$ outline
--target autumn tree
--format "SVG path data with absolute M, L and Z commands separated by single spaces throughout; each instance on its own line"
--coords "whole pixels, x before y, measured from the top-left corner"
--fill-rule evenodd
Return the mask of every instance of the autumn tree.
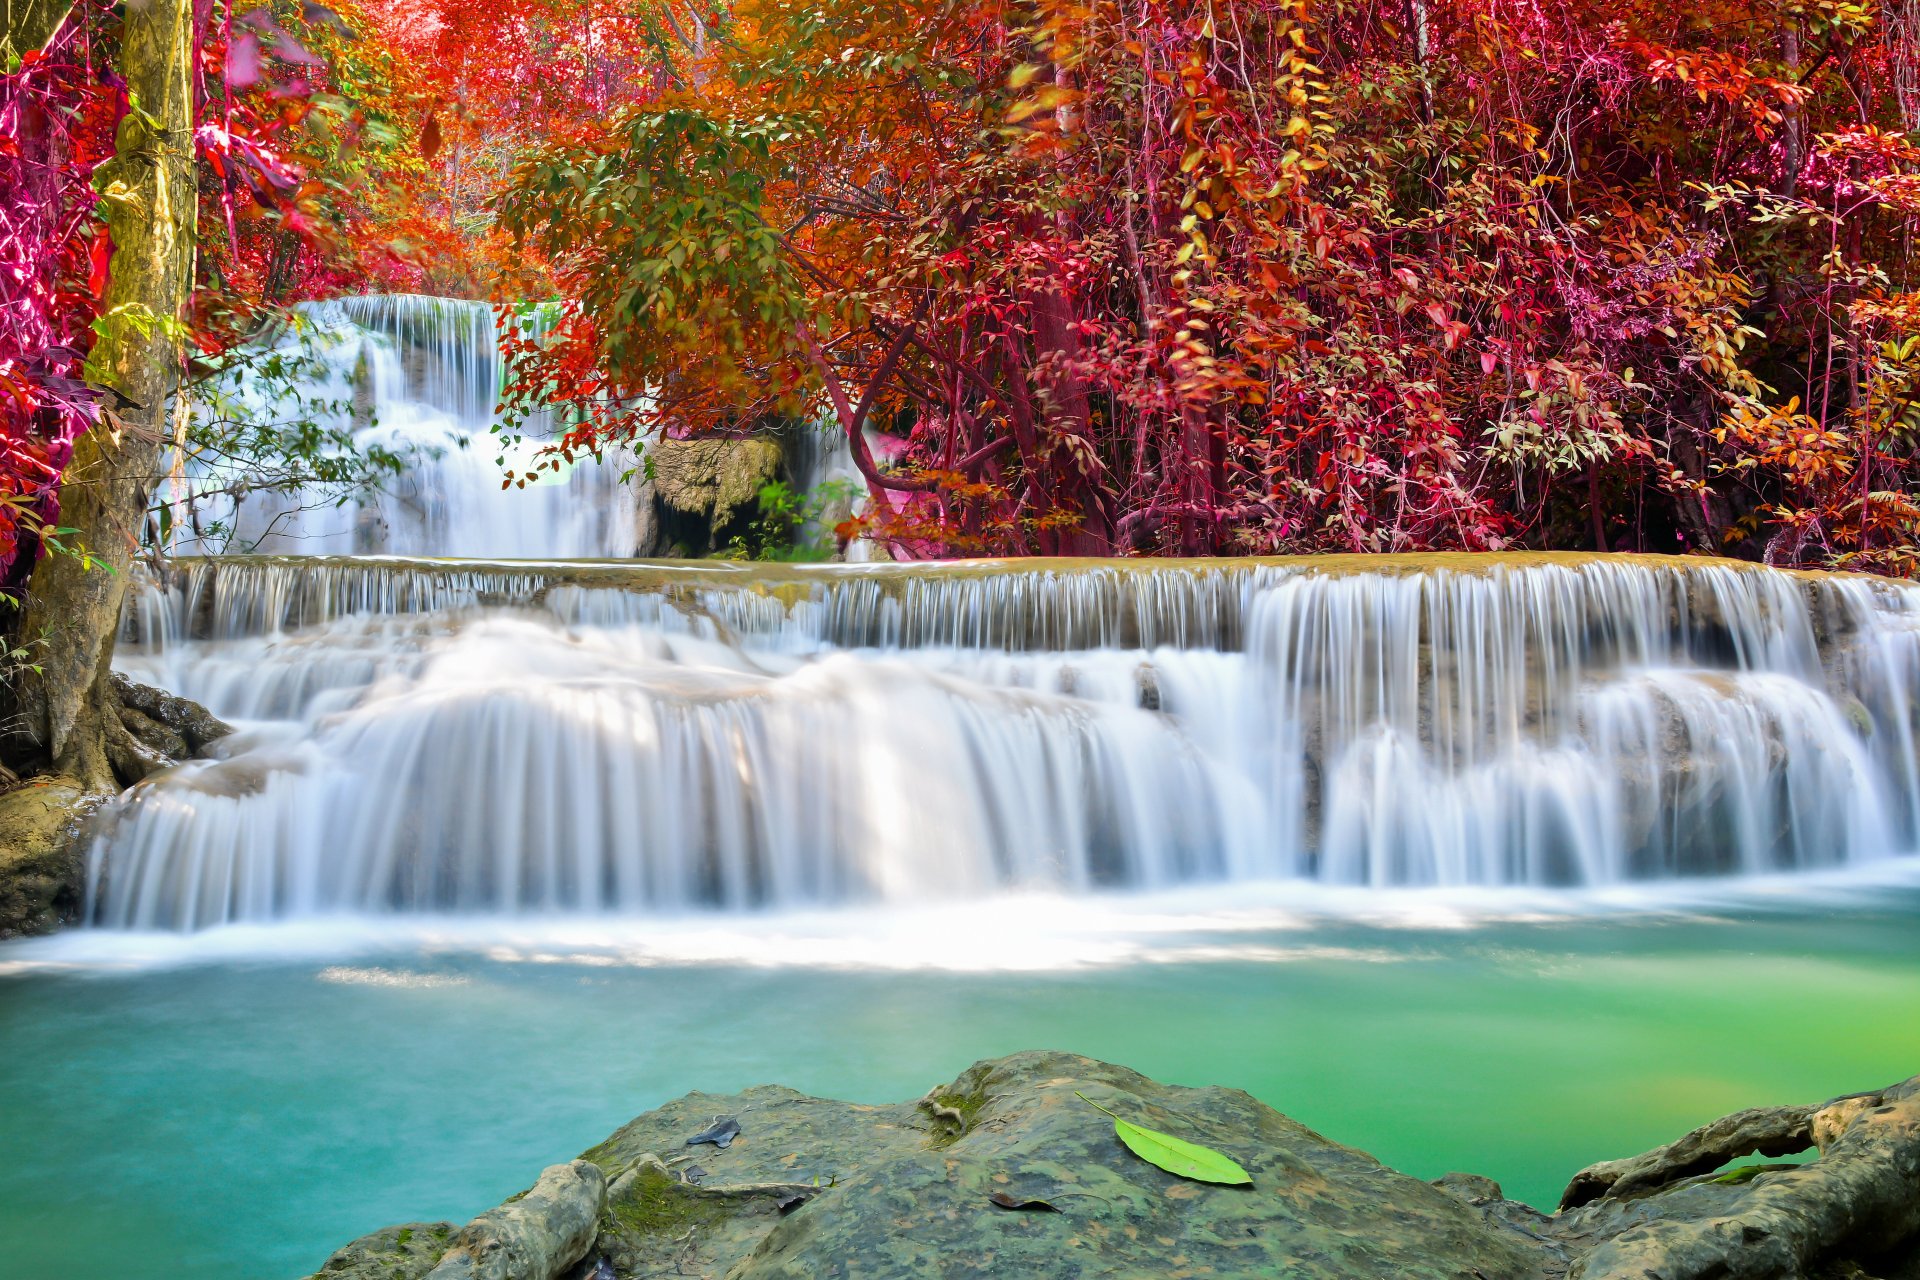
M 550 257 L 569 300 L 559 342 L 519 351 L 530 390 L 577 400 L 585 425 L 562 449 L 633 430 L 726 431 L 801 412 L 835 419 L 873 491 L 872 520 L 917 551 L 1261 551 L 1580 546 L 1739 551 L 1783 560 L 1903 566 L 1912 558 L 1909 254 L 1916 155 L 1900 136 L 1903 27 L 1852 4 L 1505 8 L 1238 1 L 1204 8 L 1046 0 L 1027 6 L 749 3 L 734 7 L 701 61 L 612 124 L 534 154 L 501 204 L 504 223 Z M 890 436 L 893 465 L 866 450 L 868 428 Z

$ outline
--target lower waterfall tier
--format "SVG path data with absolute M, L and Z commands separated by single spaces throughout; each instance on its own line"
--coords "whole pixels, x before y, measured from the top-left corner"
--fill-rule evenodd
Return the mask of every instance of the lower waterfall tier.
M 121 666 L 244 725 L 218 760 L 183 767 L 135 791 L 101 826 L 90 857 L 91 920 L 112 927 L 185 928 L 340 912 L 589 913 L 951 900 L 1012 888 L 1068 891 L 1301 878 L 1356 885 L 1579 885 L 1836 867 L 1913 850 L 1920 827 L 1914 692 L 1920 672 L 1920 592 L 1892 584 L 1686 561 L 1432 558 L 1107 566 L 1048 564 L 800 570 L 327 561 L 200 561 L 135 604 Z

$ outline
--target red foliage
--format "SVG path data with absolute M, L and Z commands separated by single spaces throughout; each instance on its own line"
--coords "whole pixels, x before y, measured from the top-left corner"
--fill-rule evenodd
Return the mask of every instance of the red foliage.
M 527 385 L 579 397 L 586 426 L 565 447 L 631 428 L 733 431 L 757 418 L 832 409 L 862 462 L 887 533 L 955 551 L 1257 551 L 1598 546 L 1701 550 L 1908 571 L 1920 556 L 1909 469 L 1920 430 L 1912 306 L 1920 169 L 1899 84 L 1910 16 L 1850 4 L 1719 0 L 1700 6 L 1453 2 L 1044 0 L 1029 6 L 743 0 L 693 71 L 595 136 L 564 140 L 522 169 L 505 213 L 553 261 L 581 322 L 563 331 L 580 350 L 529 354 Z M 876 426 L 902 441 L 903 466 L 867 462 L 859 434 Z
M 562 303 L 548 339 L 513 343 L 521 397 L 570 401 L 578 413 L 562 452 L 634 431 L 735 432 L 802 415 L 837 420 L 869 484 L 873 527 L 915 553 L 1210 552 L 1593 546 L 1693 550 L 1910 571 L 1920 557 L 1912 465 L 1920 435 L 1920 306 L 1912 247 L 1920 228 L 1920 9 L 1837 0 L 1490 4 L 1483 0 L 986 1 L 740 0 L 724 10 L 697 0 L 351 0 L 340 5 L 216 6 L 203 51 L 203 285 L 193 314 L 203 346 L 233 341 L 266 307 L 352 289 L 393 288 Z M 42 511 L 50 469 L 92 402 L 74 383 L 104 253 L 84 205 L 114 97 L 83 40 L 7 80 L 8 137 L 55 138 L 0 157 L 22 177 L 5 226 L 23 308 L 9 313 L 9 445 L 13 511 Z
M 123 94 L 104 68 L 91 24 L 70 20 L 47 48 L 26 52 L 17 69 L 0 75 L 0 591 L 18 586 L 21 542 L 35 543 L 57 516 L 56 486 L 76 436 L 100 415 L 100 399 L 82 380 L 110 247 L 93 214 L 92 171 L 110 152 Z

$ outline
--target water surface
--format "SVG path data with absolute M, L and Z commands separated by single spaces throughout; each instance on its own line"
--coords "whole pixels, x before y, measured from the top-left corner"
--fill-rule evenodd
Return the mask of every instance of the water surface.
M 392 1221 L 469 1217 L 528 1185 L 541 1166 L 585 1150 L 631 1116 L 693 1088 L 722 1092 L 776 1080 L 813 1093 L 874 1102 L 914 1097 L 981 1057 L 1048 1046 L 1122 1062 L 1169 1082 L 1237 1085 L 1317 1129 L 1424 1178 L 1461 1168 L 1496 1176 L 1512 1194 L 1547 1205 L 1578 1166 L 1643 1149 L 1740 1106 L 1825 1098 L 1920 1072 L 1920 883 L 1900 872 L 1853 888 L 1786 880 L 1656 913 L 1619 901 L 1369 896 L 1315 900 L 1331 917 L 1298 911 L 1299 889 L 1146 899 L 1023 899 L 940 911 L 667 921 L 342 922 L 169 936 L 84 933 L 0 947 L 0 1275 L 9 1280 L 266 1280 L 304 1275 L 347 1239 Z

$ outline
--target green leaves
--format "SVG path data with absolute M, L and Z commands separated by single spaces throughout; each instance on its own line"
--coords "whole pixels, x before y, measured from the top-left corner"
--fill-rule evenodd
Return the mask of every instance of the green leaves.
M 1075 1095 L 1113 1119 L 1117 1136 L 1135 1155 L 1176 1176 L 1213 1184 L 1243 1186 L 1252 1184 L 1251 1176 L 1237 1163 L 1214 1149 L 1132 1124 L 1077 1091 Z

